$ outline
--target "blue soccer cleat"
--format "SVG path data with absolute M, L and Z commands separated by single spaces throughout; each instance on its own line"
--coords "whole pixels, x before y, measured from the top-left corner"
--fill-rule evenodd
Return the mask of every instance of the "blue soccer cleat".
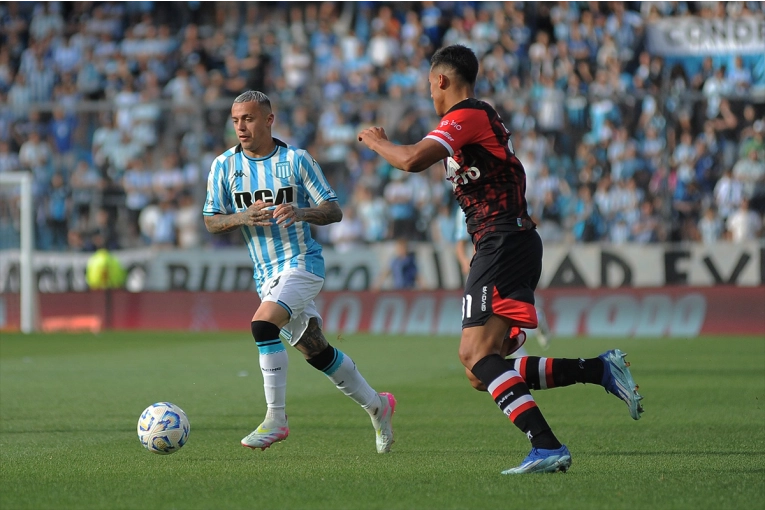
M 614 349 L 606 352 L 598 356 L 604 363 L 604 372 L 601 384 L 607 392 L 613 394 L 625 402 L 628 406 L 631 417 L 635 420 L 639 420 L 644 410 L 640 402 L 643 398 L 638 392 L 638 387 L 635 383 L 629 369 L 630 363 L 623 360 L 627 355 L 618 349 Z
M 566 446 L 562 445 L 559 449 L 543 449 L 533 448 L 529 454 L 518 467 L 513 468 L 502 471 L 503 475 L 514 474 L 566 472 L 570 467 L 572 463 L 571 454 Z

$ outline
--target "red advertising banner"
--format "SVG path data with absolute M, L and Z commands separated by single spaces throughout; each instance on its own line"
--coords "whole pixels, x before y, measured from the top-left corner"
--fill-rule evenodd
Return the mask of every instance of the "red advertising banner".
M 637 289 L 543 289 L 538 292 L 539 305 L 545 311 L 553 334 L 561 336 L 644 337 L 693 337 L 706 334 L 765 335 L 765 287 L 718 287 Z M 249 322 L 259 303 L 257 295 L 251 292 L 154 292 L 136 293 L 113 291 L 76 293 L 40 294 L 40 324 L 44 330 L 80 329 L 157 330 L 249 330 Z M 354 333 L 458 335 L 460 331 L 462 294 L 458 291 L 434 291 L 384 292 L 323 292 L 316 303 L 323 317 L 325 330 L 334 333 Z M 0 304 L 0 329 L 19 330 L 19 295 L 4 294 Z

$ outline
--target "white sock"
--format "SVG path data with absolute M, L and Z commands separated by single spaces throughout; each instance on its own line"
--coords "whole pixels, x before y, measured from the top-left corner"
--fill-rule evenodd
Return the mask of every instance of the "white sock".
M 366 410 L 373 418 L 376 413 L 380 405 L 380 399 L 377 392 L 371 387 L 357 369 L 355 364 L 351 358 L 343 353 L 339 350 L 335 349 L 337 354 L 334 363 L 324 371 L 328 378 L 335 384 L 338 389 Z
M 259 362 L 263 378 L 263 382 L 265 398 L 268 408 L 266 416 L 266 420 L 275 420 L 281 422 L 286 421 L 285 409 L 286 401 L 286 390 L 288 359 L 288 355 L 283 344 L 279 341 L 277 344 L 270 340 L 270 345 L 265 346 L 259 345 Z

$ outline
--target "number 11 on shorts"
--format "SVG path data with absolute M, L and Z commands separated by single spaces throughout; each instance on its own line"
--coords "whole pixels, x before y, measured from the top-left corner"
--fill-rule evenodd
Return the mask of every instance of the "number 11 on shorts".
M 471 318 L 472 314 L 472 295 L 468 294 L 463 296 L 462 307 L 462 320 Z

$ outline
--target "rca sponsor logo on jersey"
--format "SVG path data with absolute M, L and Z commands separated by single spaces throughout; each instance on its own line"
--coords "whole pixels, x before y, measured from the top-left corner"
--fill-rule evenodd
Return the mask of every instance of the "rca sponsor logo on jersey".
M 235 204 L 237 209 L 248 208 L 255 202 L 259 201 L 276 204 L 289 203 L 294 203 L 296 192 L 293 187 L 284 187 L 278 189 L 275 195 L 273 191 L 269 189 L 259 189 L 251 193 L 246 191 L 242 192 L 234 191 L 233 194 Z

